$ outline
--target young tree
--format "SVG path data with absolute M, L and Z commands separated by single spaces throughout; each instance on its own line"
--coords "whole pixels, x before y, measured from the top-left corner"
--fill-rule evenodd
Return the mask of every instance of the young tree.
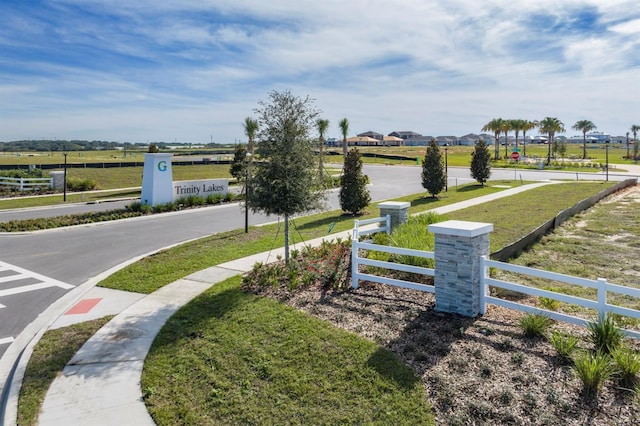
M 346 160 L 346 158 L 348 152 L 348 148 L 347 139 L 349 128 L 349 123 L 347 118 L 343 118 L 339 123 L 339 126 L 341 130 L 341 132 L 343 136 L 343 142 L 342 146 L 343 150 L 343 156 Z
M 230 173 L 238 182 L 242 182 L 246 179 L 246 174 L 247 150 L 243 144 L 238 144 L 235 149 L 233 161 L 230 166 Z
M 368 205 L 370 201 L 370 194 L 366 188 L 367 180 L 366 176 L 362 174 L 362 163 L 361 156 L 357 148 L 352 148 L 346 155 L 341 179 L 340 202 L 342 210 L 348 213 L 355 215 L 361 213 Z
M 285 261 L 289 262 L 289 218 L 293 215 L 321 207 L 324 193 L 317 191 L 315 159 L 311 135 L 318 113 L 309 97 L 300 98 L 287 91 L 271 91 L 268 100 L 260 100 L 255 111 L 258 117 L 259 128 L 257 150 L 260 160 L 256 162 L 249 199 L 249 207 L 253 210 L 284 217 Z
M 483 186 L 490 176 L 491 172 L 491 155 L 487 146 L 484 140 L 479 140 L 475 145 L 475 150 L 471 153 L 472 159 L 470 168 L 471 176 Z
M 426 151 L 422 167 L 422 185 L 434 198 L 445 188 L 446 180 L 443 158 L 436 140 L 432 139 Z
M 156 143 L 150 143 L 148 147 L 148 153 L 159 153 L 160 150 Z

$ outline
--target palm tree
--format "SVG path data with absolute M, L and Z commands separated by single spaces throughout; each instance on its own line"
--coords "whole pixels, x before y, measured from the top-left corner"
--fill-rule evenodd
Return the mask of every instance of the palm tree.
M 523 135 L 523 154 L 526 158 L 526 132 L 535 128 L 539 125 L 537 120 L 530 121 L 528 120 L 524 120 L 524 123 L 522 127 Z
M 549 165 L 551 160 L 551 147 L 553 143 L 554 137 L 556 133 L 563 133 L 565 130 L 564 125 L 558 118 L 552 117 L 546 117 L 538 123 L 538 127 L 542 133 L 547 133 L 549 137 L 548 143 L 549 145 L 548 150 L 547 165 Z
M 523 119 L 513 119 L 509 121 L 512 123 L 511 124 L 511 128 L 515 133 L 515 144 L 516 150 L 518 147 L 518 140 L 519 132 L 524 130 L 524 126 L 527 121 Z
M 502 120 L 501 129 L 505 136 L 505 158 L 509 157 L 508 156 L 508 131 L 513 130 L 512 125 L 512 120 Z
M 632 125 L 630 129 L 633 134 L 633 138 L 634 144 L 637 139 L 637 134 L 640 130 L 640 125 Z M 634 154 L 635 152 L 635 147 L 634 149 Z M 626 156 L 629 157 L 629 154 Z M 629 144 L 628 145 L 629 147 Z
M 256 133 L 258 129 L 258 121 L 250 117 L 246 117 L 244 123 L 244 128 L 245 134 L 248 138 L 248 142 L 247 151 L 251 156 L 254 154 L 254 141 Z
M 341 130 L 341 132 L 343 136 L 343 157 L 346 158 L 347 152 L 348 150 L 347 139 L 349 128 L 349 123 L 347 119 L 348 118 L 344 118 L 339 122 L 339 126 Z
M 322 181 L 323 178 L 323 155 L 324 141 L 324 137 L 329 125 L 329 120 L 325 119 L 320 119 L 320 118 L 316 120 L 316 126 L 318 130 L 319 134 L 319 176 Z
M 583 134 L 583 159 L 587 159 L 586 144 L 586 133 L 597 129 L 597 127 L 592 121 L 588 120 L 579 120 L 571 127 L 575 130 L 581 131 Z
M 495 118 L 483 126 L 484 127 L 480 130 L 485 131 L 489 131 L 494 132 L 495 148 L 494 159 L 497 160 L 499 159 L 499 136 L 502 130 L 501 128 L 503 119 L 500 118 L 496 119 Z
M 640 132 L 640 125 L 632 125 L 630 129 L 633 134 L 633 140 L 636 141 L 637 139 L 637 133 Z

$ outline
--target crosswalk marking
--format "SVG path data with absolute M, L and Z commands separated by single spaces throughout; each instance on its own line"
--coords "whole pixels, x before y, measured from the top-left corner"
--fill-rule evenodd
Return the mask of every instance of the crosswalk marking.
M 7 344 L 13 343 L 14 339 L 13 337 L 9 337 L 7 338 L 0 338 L 0 345 Z
M 0 283 L 9 282 L 25 278 L 29 278 L 29 276 L 24 274 L 13 274 L 15 275 L 3 276 L 5 277 L 0 277 Z
M 74 286 L 19 267 L 0 261 L 0 271 L 10 271 L 15 273 L 12 275 L 0 277 L 0 283 L 9 283 L 20 280 L 27 279 L 38 281 L 39 282 L 27 285 L 21 285 L 11 288 L 0 290 L 0 297 L 8 296 L 53 287 L 58 287 L 64 289 L 69 289 L 74 288 Z M 7 307 L 0 303 L 0 309 Z

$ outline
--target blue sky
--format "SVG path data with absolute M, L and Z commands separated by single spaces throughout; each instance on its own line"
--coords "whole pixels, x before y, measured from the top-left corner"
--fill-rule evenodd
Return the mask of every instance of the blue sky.
M 351 135 L 371 130 L 386 134 L 400 130 L 410 130 L 433 136 L 477 133 L 492 117 L 538 119 L 553 115 L 564 122 L 568 137 L 577 133 L 569 128 L 578 120 L 591 119 L 601 131 L 623 136 L 633 124 L 640 124 L 640 9 L 636 0 L 469 0 L 425 1 L 352 0 L 348 1 L 264 0 L 75 0 L 25 1 L 3 0 L 0 4 L 0 140 L 55 138 L 140 142 L 155 141 L 204 143 L 244 141 L 242 122 L 272 90 L 289 90 L 301 97 L 309 95 L 330 122 L 328 137 L 339 137 L 338 120 L 348 117 Z

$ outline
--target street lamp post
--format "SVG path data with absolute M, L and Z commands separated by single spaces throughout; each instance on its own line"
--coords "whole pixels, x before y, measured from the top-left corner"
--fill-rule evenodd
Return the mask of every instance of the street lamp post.
M 63 188 L 63 202 L 66 202 L 67 186 L 67 157 L 68 153 L 65 152 L 63 153 L 64 157 L 64 169 Z
M 448 192 L 448 143 L 444 145 L 445 155 L 445 192 Z
M 248 233 L 249 209 L 248 205 L 250 193 L 250 175 L 251 153 L 247 153 L 245 159 L 246 157 L 246 165 L 245 188 L 245 233 Z
M 605 166 L 606 176 L 606 180 L 608 183 L 608 178 L 609 172 L 608 174 L 609 164 L 609 159 L 608 152 L 609 146 L 609 142 L 607 139 L 605 147 L 606 153 L 606 162 Z

